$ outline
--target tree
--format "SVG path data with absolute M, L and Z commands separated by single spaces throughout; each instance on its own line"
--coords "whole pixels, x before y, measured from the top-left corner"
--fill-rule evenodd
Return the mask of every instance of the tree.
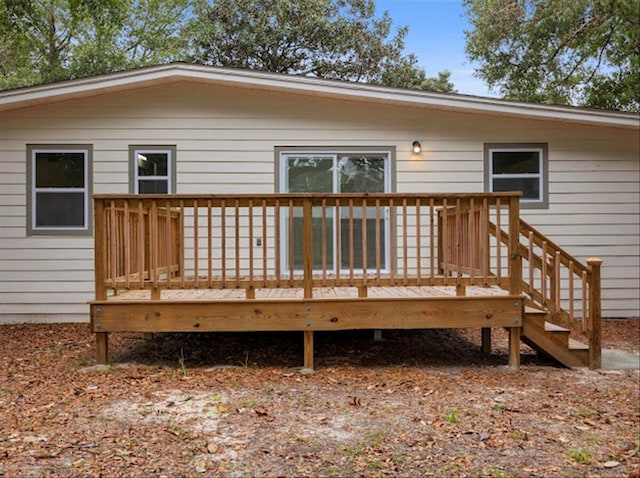
M 469 59 L 481 63 L 477 73 L 492 88 L 496 88 L 506 98 L 545 103 L 570 104 L 606 109 L 638 111 L 640 106 L 640 1 L 631 0 L 465 0 L 466 13 L 474 29 L 466 33 L 467 44 L 466 49 Z
M 186 22 L 187 13 L 196 0 L 0 0 L 0 88 L 8 88 L 48 82 L 166 62 L 185 57 L 180 31 Z
M 446 71 L 437 79 L 427 78 L 423 70 L 418 68 L 416 56 L 404 54 L 404 41 L 408 27 L 399 28 L 391 37 L 392 21 L 387 11 L 379 18 L 375 18 L 375 4 L 373 0 L 216 0 L 212 6 L 207 5 L 198 12 L 190 27 L 194 45 L 194 61 L 205 64 L 309 76 L 402 87 L 434 89 L 441 91 L 454 91 Z

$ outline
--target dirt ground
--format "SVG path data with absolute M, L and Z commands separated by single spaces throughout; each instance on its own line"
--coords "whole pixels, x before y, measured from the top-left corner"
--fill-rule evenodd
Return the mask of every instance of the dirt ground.
M 21 476 L 483 476 L 491 477 L 532 476 L 633 476 L 640 468 L 640 433 L 639 370 L 597 371 L 564 369 L 523 346 L 522 368 L 516 372 L 506 367 L 506 334 L 494 332 L 494 351 L 490 356 L 480 353 L 480 330 L 459 331 L 447 330 L 384 332 L 382 342 L 374 342 L 372 332 L 316 334 L 316 372 L 306 373 L 298 367 L 302 361 L 302 335 L 294 333 L 248 334 L 163 334 L 146 341 L 141 334 L 111 334 L 111 366 L 95 366 L 92 337 L 86 324 L 0 326 L 0 477 Z M 603 346 L 640 353 L 640 320 L 605 320 Z

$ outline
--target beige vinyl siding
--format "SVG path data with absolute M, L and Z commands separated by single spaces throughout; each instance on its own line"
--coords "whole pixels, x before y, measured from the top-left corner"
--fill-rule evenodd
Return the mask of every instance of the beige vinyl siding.
M 275 193 L 275 146 L 396 147 L 395 184 L 396 192 L 477 192 L 483 190 L 484 143 L 548 143 L 549 153 L 549 210 L 525 210 L 522 217 L 581 260 L 595 255 L 603 258 L 603 307 L 605 316 L 639 316 L 639 168 L 637 132 L 632 130 L 442 111 L 312 97 L 196 83 L 180 82 L 24 108 L 0 113 L 0 321 L 51 321 L 88 320 L 87 301 L 93 297 L 93 239 L 64 236 L 26 237 L 26 144 L 93 144 L 94 193 L 129 193 L 128 145 L 176 144 L 177 193 Z M 422 142 L 423 153 L 414 156 L 409 149 L 416 138 Z

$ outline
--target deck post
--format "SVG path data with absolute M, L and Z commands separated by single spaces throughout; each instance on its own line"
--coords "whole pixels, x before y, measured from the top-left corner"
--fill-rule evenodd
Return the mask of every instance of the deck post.
M 304 299 L 310 299 L 313 297 L 313 256 L 312 203 L 310 199 L 306 198 L 303 203 L 303 247 Z M 304 330 L 304 369 L 314 369 L 314 334 L 313 330 Z
M 521 327 L 509 327 L 509 365 L 512 369 L 518 370 L 520 366 L 520 339 Z
M 589 368 L 593 370 L 601 368 L 601 273 L 601 269 L 602 259 L 598 258 L 588 258 L 587 262 L 590 274 L 589 287 L 588 335 L 589 339 Z
M 314 366 L 314 332 L 311 330 L 304 330 L 304 369 L 313 370 Z
M 107 255 L 106 248 L 105 207 L 104 200 L 94 200 L 94 266 L 95 288 L 95 296 L 96 300 L 106 300 L 107 294 L 105 282 L 106 276 L 106 259 Z
M 99 364 L 108 364 L 108 332 L 96 332 L 96 359 Z
M 486 354 L 491 354 L 492 340 L 491 328 L 483 327 L 481 330 L 481 344 L 482 352 Z
M 520 194 L 511 197 L 509 203 L 508 229 L 509 251 L 509 291 L 510 295 L 521 296 L 522 270 L 522 258 L 519 252 L 520 240 L 520 215 L 519 211 L 520 207 Z M 522 326 L 509 328 L 509 366 L 515 369 L 519 369 L 520 363 L 520 337 Z M 525 310 L 522 306 L 521 310 Z

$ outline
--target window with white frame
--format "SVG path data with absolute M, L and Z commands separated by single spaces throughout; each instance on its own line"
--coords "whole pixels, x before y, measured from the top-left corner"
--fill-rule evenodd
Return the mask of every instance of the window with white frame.
M 488 192 L 522 191 L 521 203 L 523 207 L 533 207 L 543 208 L 548 207 L 548 192 L 547 153 L 548 149 L 546 144 L 485 144 L 485 185 Z
M 176 150 L 175 146 L 130 146 L 129 150 L 130 164 L 131 192 L 137 194 L 166 194 L 175 193 L 175 162 Z
M 88 145 L 27 145 L 28 161 L 28 197 L 27 230 L 29 235 L 46 234 L 89 234 L 91 230 L 91 219 L 90 208 L 92 147 Z
M 292 148 L 281 148 L 279 152 L 279 192 L 291 193 L 382 193 L 391 191 L 391 183 L 392 148 L 381 150 L 373 149 L 344 149 L 307 150 Z M 334 270 L 338 267 L 345 270 L 353 262 L 354 268 L 360 270 L 363 266 L 362 251 L 356 251 L 353 258 L 350 257 L 349 241 L 352 236 L 354 244 L 361 244 L 363 234 L 370 238 L 374 237 L 376 228 L 374 207 L 367 211 L 367 218 L 364 222 L 367 231 L 363 231 L 362 210 L 358 208 L 351 212 L 356 220 L 350 220 L 348 208 L 341 208 L 340 212 L 331 207 L 326 213 L 326 249 L 324 256 L 328 270 Z M 378 244 L 381 254 L 377 255 L 375 241 L 368 241 L 366 255 L 368 265 L 376 264 L 376 256 L 381 258 L 381 269 L 388 269 L 389 259 L 388 243 L 389 227 L 388 211 L 384 210 L 382 220 L 382 233 Z M 301 208 L 295 208 L 293 222 L 294 232 L 293 263 L 296 270 L 302 269 L 302 239 L 302 213 Z M 312 221 L 313 227 L 314 244 L 321 244 L 322 230 L 322 212 L 320 208 L 314 208 Z M 321 269 L 323 258 L 322 249 L 314 248 L 313 266 L 315 270 Z M 289 218 L 283 218 L 282 226 L 284 239 L 289 237 Z M 283 269 L 289 268 L 289 257 L 283 257 Z M 355 229 L 347 233 L 351 224 Z

